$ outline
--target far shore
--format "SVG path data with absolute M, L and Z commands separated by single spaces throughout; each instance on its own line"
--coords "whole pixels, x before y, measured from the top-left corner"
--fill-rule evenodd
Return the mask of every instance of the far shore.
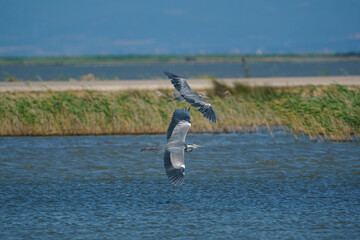
M 169 79 L 155 79 L 153 80 L 105 80 L 83 81 L 38 81 L 0 82 L 0 92 L 19 92 L 64 91 L 79 91 L 83 90 L 96 91 L 115 91 L 138 90 L 147 90 L 172 89 L 173 87 Z M 240 83 L 252 86 L 292 87 L 309 85 L 322 86 L 337 84 L 347 86 L 360 86 L 360 76 L 326 76 L 324 77 L 290 77 L 268 78 L 232 78 L 216 79 L 220 82 L 230 86 L 236 83 Z M 210 89 L 214 87 L 211 79 L 187 79 L 189 85 L 194 89 Z

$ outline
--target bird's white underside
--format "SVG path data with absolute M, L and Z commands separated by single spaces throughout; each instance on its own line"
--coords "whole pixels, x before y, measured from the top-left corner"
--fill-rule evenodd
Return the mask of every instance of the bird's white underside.
M 173 131 L 166 145 L 166 150 L 170 152 L 170 156 L 171 162 L 174 168 L 181 168 L 179 167 L 185 168 L 184 159 L 184 152 L 186 135 L 191 126 L 190 122 L 184 121 L 180 121 L 176 126 Z

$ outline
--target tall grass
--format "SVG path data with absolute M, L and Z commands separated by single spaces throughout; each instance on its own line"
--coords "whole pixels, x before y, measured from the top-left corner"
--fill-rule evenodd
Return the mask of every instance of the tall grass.
M 172 97 L 172 91 L 159 90 L 152 91 L 101 92 L 85 91 L 59 92 L 32 92 L 0 93 L 0 136 L 49 135 L 120 134 L 140 134 L 165 133 L 175 108 L 184 108 L 189 103 L 165 102 Z M 221 132 L 242 131 L 265 126 L 270 129 L 275 126 L 287 126 L 295 135 L 306 134 L 313 138 L 323 138 L 341 141 L 360 136 L 360 88 L 353 88 L 336 85 L 325 87 L 274 88 L 268 87 L 251 87 L 239 84 L 232 86 L 227 86 L 214 81 L 214 89 L 203 93 L 211 97 L 208 101 L 212 104 L 218 119 L 217 123 L 213 124 L 206 120 L 194 107 L 191 111 L 192 123 L 191 132 Z
M 289 127 L 293 134 L 298 135 L 303 133 L 314 139 L 322 138 L 341 141 L 344 140 L 350 140 L 354 136 L 358 138 L 360 135 L 360 87 L 347 87 L 340 85 L 334 85 L 323 87 L 308 86 L 304 87 L 288 88 L 278 88 L 262 86 L 260 87 L 252 87 L 241 84 L 236 84 L 232 87 L 224 85 L 215 81 L 213 94 L 219 96 L 226 98 L 230 96 L 236 97 L 240 101 L 244 101 L 247 103 L 252 103 L 256 106 L 255 108 L 266 116 L 265 126 L 272 126 L 277 124 Z

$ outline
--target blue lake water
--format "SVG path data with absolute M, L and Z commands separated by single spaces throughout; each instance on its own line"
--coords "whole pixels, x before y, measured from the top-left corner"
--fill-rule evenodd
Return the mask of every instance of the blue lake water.
M 245 76 L 242 64 L 234 62 L 232 63 L 179 63 L 173 64 L 169 63 L 149 64 L 102 65 L 8 65 L 0 65 L 0 81 L 6 81 L 10 75 L 25 81 L 29 80 L 34 81 L 68 80 L 70 78 L 78 79 L 82 76 L 91 73 L 96 77 L 102 79 L 146 79 L 165 78 L 163 71 L 167 70 L 188 78 L 204 75 L 209 75 L 219 78 L 241 78 Z M 331 61 L 325 62 L 311 61 L 309 62 L 251 62 L 247 63 L 251 77 L 282 77 L 305 76 L 337 76 L 360 75 L 360 61 Z
M 0 138 L 0 239 L 214 239 L 360 239 L 360 144 L 356 143 L 313 142 L 305 138 L 295 138 L 279 131 L 274 137 L 267 133 L 245 134 L 189 134 L 186 142 L 201 144 L 206 147 L 186 154 L 186 180 L 183 186 L 173 188 L 167 178 L 163 166 L 162 154 L 154 152 L 140 152 L 141 147 L 165 143 L 165 135 L 123 136 L 45 137 Z

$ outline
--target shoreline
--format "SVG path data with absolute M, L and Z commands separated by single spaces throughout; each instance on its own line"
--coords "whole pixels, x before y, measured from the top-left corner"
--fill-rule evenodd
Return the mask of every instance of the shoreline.
M 221 62 L 237 62 L 241 63 L 244 57 L 249 62 L 285 62 L 323 61 L 360 61 L 360 52 L 339 52 L 337 53 L 284 53 L 280 54 L 274 53 L 260 54 L 234 54 L 226 53 L 204 54 L 138 54 L 116 55 L 111 55 L 63 56 L 23 56 L 15 57 L 0 56 L 0 65 L 55 65 L 88 64 L 101 65 L 114 64 L 118 65 L 125 64 L 141 64 L 148 63 L 152 64 L 163 63 L 198 63 Z
M 169 79 L 156 79 L 152 80 L 105 80 L 83 81 L 30 81 L 8 82 L 0 82 L 0 92 L 37 92 L 52 91 L 56 92 L 75 91 L 108 91 L 112 92 L 117 91 L 140 90 L 159 90 L 163 89 L 169 90 L 174 89 Z M 326 86 L 336 84 L 347 86 L 360 86 L 360 76 L 327 76 L 325 77 L 290 77 L 268 78 L 225 78 L 215 79 L 219 82 L 231 86 L 235 83 L 239 83 L 251 86 L 287 87 L 294 87 L 311 85 L 316 86 Z M 192 88 L 196 90 L 206 90 L 214 88 L 213 81 L 210 79 L 187 79 L 187 81 Z

